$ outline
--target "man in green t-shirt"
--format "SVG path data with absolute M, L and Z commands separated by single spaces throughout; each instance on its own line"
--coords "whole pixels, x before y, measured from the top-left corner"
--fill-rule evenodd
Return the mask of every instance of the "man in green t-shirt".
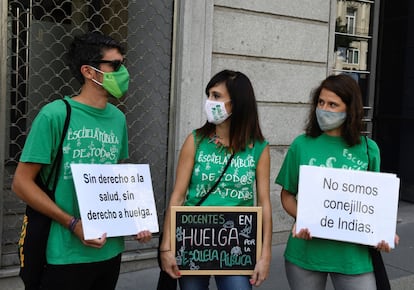
M 71 108 L 70 123 L 62 145 L 62 157 L 58 172 L 54 201 L 36 184 L 35 179 L 39 175 L 44 183 L 51 170 L 51 166 L 58 150 L 66 116 L 66 108 L 64 102 L 57 100 L 48 104 L 42 108 L 33 123 L 16 170 L 12 186 L 14 192 L 31 207 L 52 219 L 46 251 L 47 265 L 39 279 L 41 285 L 33 285 L 31 281 L 24 281 L 26 289 L 115 289 L 119 274 L 121 259 L 121 254 L 124 249 L 123 237 L 115 237 L 107 238 L 105 233 L 98 239 L 84 240 L 82 224 L 71 171 L 69 165 L 73 163 L 94 164 L 115 164 L 128 157 L 128 140 L 126 118 L 120 110 L 108 102 L 108 96 L 119 98 L 123 96 L 128 88 L 129 74 L 123 63 L 123 48 L 113 39 L 99 33 L 88 33 L 74 38 L 68 53 L 71 70 L 82 86 L 79 94 L 73 97 L 65 97 Z M 136 239 L 145 243 L 151 239 L 151 232 L 143 231 L 136 235 Z M 24 248 L 24 234 L 20 242 Z

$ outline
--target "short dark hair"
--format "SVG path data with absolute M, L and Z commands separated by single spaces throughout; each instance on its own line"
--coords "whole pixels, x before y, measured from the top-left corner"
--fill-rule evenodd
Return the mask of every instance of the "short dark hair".
M 209 90 L 213 87 L 221 83 L 224 83 L 231 98 L 232 108 L 230 131 L 230 146 L 235 152 L 242 151 L 251 143 L 257 140 L 260 141 L 264 141 L 264 137 L 261 130 L 259 123 L 258 113 L 256 100 L 252 84 L 247 76 L 241 72 L 229 70 L 224 70 L 214 75 L 207 85 L 205 91 L 208 98 L 209 94 Z M 197 130 L 197 133 L 203 137 L 208 137 L 214 134 L 215 125 L 207 121 L 202 127 Z
M 346 110 L 347 116 L 342 129 L 342 137 L 349 146 L 353 146 L 361 142 L 360 138 L 363 125 L 362 121 L 363 115 L 363 108 L 361 91 L 358 84 L 350 75 L 344 74 L 338 75 L 331 75 L 321 82 L 321 83 L 312 93 L 311 107 L 306 128 L 306 135 L 313 137 L 320 136 L 323 132 L 318 125 L 315 112 L 318 104 L 319 96 L 323 88 L 324 89 L 328 90 L 339 96 L 346 105 L 347 109 Z
M 74 77 L 82 84 L 84 83 L 84 78 L 80 71 L 81 66 L 87 64 L 93 64 L 93 60 L 101 60 L 106 49 L 118 49 L 121 54 L 124 54 L 124 50 L 120 43 L 115 40 L 109 36 L 107 36 L 99 32 L 94 31 L 81 35 L 75 36 L 73 41 L 70 46 L 67 56 L 70 68 Z

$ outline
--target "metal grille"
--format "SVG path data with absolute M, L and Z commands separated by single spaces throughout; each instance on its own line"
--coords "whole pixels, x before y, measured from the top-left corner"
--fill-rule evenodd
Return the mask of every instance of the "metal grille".
M 21 220 L 25 205 L 17 199 L 10 189 L 12 177 L 32 121 L 42 106 L 55 99 L 67 95 L 75 95 L 79 90 L 79 85 L 67 68 L 64 56 L 74 35 L 97 30 L 109 35 L 121 42 L 126 48 L 127 66 L 131 76 L 130 88 L 126 96 L 115 103 L 126 115 L 129 126 L 130 163 L 150 163 L 154 191 L 158 212 L 162 213 L 165 206 L 167 169 L 167 148 L 171 61 L 173 1 L 163 0 L 142 1 L 114 0 L 77 0 L 73 1 L 65 0 L 9 0 L 7 26 L 8 33 L 7 62 L 8 72 L 7 77 L 7 95 L 0 98 L 7 98 L 6 122 L 0 130 L 4 130 L 6 137 L 5 147 L 0 147 L 5 153 L 6 158 L 5 163 L 3 210 L 1 257 L 1 267 L 18 264 L 16 243 L 20 232 Z M 140 247 L 150 247 L 127 242 L 127 251 L 133 251 Z M 164 218 L 159 213 L 159 222 Z

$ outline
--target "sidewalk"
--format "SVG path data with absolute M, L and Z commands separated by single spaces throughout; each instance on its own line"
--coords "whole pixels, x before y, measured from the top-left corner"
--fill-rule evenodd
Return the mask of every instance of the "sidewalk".
M 400 201 L 399 205 L 397 231 L 400 237 L 400 244 L 390 253 L 383 254 L 391 284 L 393 290 L 414 290 L 414 204 Z M 116 290 L 130 290 L 134 289 L 151 290 L 155 290 L 159 272 L 159 268 L 155 267 L 134 272 L 121 273 Z M 285 244 L 273 246 L 271 270 L 269 278 L 258 288 L 253 289 L 268 290 L 287 290 L 289 289 L 284 270 L 284 262 L 283 255 Z M 328 278 L 328 285 L 326 290 L 334 290 Z M 211 281 L 211 290 L 216 290 L 215 282 Z

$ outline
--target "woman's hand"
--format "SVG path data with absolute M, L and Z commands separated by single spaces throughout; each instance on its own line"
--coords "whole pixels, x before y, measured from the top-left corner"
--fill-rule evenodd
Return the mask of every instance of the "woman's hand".
M 381 242 L 377 244 L 376 248 L 378 251 L 382 251 L 387 252 L 387 253 L 391 251 L 391 248 L 388 243 L 383 240 Z M 396 234 L 394 238 L 394 242 L 396 246 L 398 245 L 399 241 L 399 236 Z
M 150 241 L 152 238 L 152 233 L 150 231 L 146 230 L 140 232 L 135 236 L 135 240 L 136 240 L 141 243 L 145 243 Z
M 251 285 L 256 286 L 260 286 L 264 280 L 265 281 L 268 277 L 269 276 L 270 262 L 270 258 L 266 259 L 262 257 L 262 258 L 258 259 L 260 260 L 256 263 L 253 274 L 251 276 L 250 280 L 249 280 Z
M 292 236 L 295 238 L 299 238 L 307 240 L 313 239 L 312 238 L 310 231 L 306 228 L 302 229 L 301 228 L 299 232 L 296 232 L 296 223 L 295 223 L 292 229 Z
M 161 264 L 162 270 L 169 274 L 172 278 L 176 279 L 181 277 L 178 266 L 177 265 L 176 260 L 172 252 L 170 250 L 168 251 L 162 251 L 160 252 Z

